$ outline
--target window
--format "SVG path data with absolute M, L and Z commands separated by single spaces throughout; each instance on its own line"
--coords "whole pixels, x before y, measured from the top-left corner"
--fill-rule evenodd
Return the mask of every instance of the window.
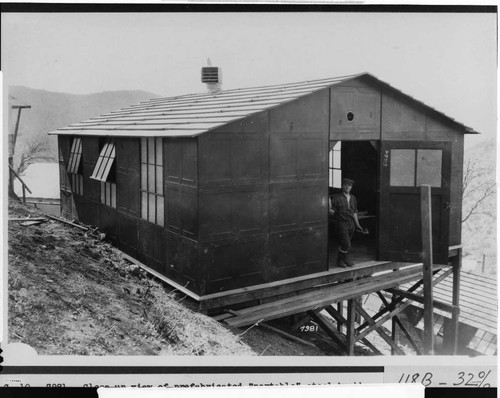
M 341 168 L 341 141 L 330 141 L 329 160 L 329 187 L 341 188 L 342 175 Z
M 72 143 L 68 165 L 68 172 L 74 174 L 78 174 L 80 167 L 81 163 L 82 147 L 82 142 L 81 138 L 75 137 L 77 138 L 74 138 Z
M 116 208 L 116 183 L 108 182 L 101 182 L 101 191 L 100 202 L 106 205 L 111 207 Z
M 114 138 L 106 138 L 103 143 L 101 140 L 100 150 L 100 154 L 90 178 L 100 181 L 101 193 L 100 198 L 100 202 L 108 206 L 116 208 L 116 166 L 114 161 L 115 157 L 115 143 Z
M 390 178 L 390 186 L 411 187 L 419 186 L 423 184 L 429 185 L 432 187 L 441 187 L 442 159 L 442 150 L 420 149 L 391 149 Z
M 93 172 L 90 178 L 95 179 L 99 181 L 104 182 L 108 180 L 108 176 L 114 163 L 115 153 L 115 146 L 113 138 L 107 138 L 101 148 L 100 154 Z
M 72 142 L 68 164 L 68 173 L 69 181 L 71 185 L 71 191 L 75 194 L 79 195 L 83 195 L 83 165 L 81 161 L 82 153 L 82 139 L 78 137 L 75 137 Z
M 162 138 L 141 138 L 141 217 L 149 222 L 164 226 L 164 205 L 163 182 L 163 161 Z

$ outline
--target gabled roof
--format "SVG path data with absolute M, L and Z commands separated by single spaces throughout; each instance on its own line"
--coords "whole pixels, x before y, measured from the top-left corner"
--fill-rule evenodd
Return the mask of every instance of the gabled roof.
M 367 73 L 287 84 L 228 90 L 215 93 L 205 93 L 153 99 L 56 130 L 48 134 L 66 135 L 127 136 L 169 137 L 196 136 L 226 124 L 281 105 L 317 91 L 360 77 L 367 78 L 396 92 L 412 100 L 465 129 L 466 133 L 476 133 L 474 130 L 459 123 L 442 113 L 416 100 Z

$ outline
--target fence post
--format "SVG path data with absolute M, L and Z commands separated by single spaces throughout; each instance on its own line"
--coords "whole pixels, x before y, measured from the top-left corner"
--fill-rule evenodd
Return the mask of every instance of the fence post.
M 433 278 L 432 235 L 431 191 L 430 185 L 421 185 L 421 211 L 422 241 L 423 278 L 424 290 L 424 355 L 434 354 L 433 312 Z

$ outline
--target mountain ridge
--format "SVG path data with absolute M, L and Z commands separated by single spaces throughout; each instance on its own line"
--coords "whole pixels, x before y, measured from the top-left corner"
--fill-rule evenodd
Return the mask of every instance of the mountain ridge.
M 161 96 L 144 90 L 129 90 L 109 91 L 87 94 L 78 94 L 64 93 L 40 89 L 36 89 L 20 85 L 11 85 L 9 89 L 9 103 L 15 103 L 29 106 L 32 108 L 22 110 L 16 145 L 16 158 L 26 150 L 28 143 L 32 140 L 40 140 L 47 143 L 47 155 L 51 157 L 53 161 L 57 161 L 57 138 L 53 136 L 48 136 L 47 133 L 56 129 L 135 104 Z M 9 108 L 9 130 L 13 132 L 17 117 L 17 111 Z

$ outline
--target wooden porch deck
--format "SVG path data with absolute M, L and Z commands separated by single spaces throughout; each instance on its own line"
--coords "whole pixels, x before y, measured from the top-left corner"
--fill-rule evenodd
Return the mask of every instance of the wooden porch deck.
M 406 283 L 421 280 L 423 273 L 423 265 L 421 264 L 387 262 L 375 264 L 371 263 L 359 264 L 352 269 L 348 270 L 338 268 L 331 271 L 329 282 L 298 291 L 291 296 L 273 299 L 267 302 L 245 308 L 231 312 L 234 316 L 224 321 L 231 326 L 238 327 L 246 326 L 256 322 L 269 320 L 320 308 L 334 303 L 356 298 L 366 294 L 396 287 Z M 435 265 L 434 269 L 438 270 L 447 266 Z
M 350 268 L 331 268 L 327 271 L 244 288 L 202 296 L 198 298 L 202 310 L 229 308 L 238 304 L 249 303 L 248 306 L 262 305 L 269 301 L 275 302 L 294 295 L 297 300 L 307 300 L 311 297 L 303 295 L 310 293 L 312 298 L 315 294 L 323 294 L 340 289 L 340 285 L 348 285 L 350 290 L 359 283 L 358 279 L 369 277 L 383 273 L 384 276 L 374 281 L 370 278 L 366 280 L 375 283 L 374 290 L 378 286 L 376 281 L 386 281 L 392 287 L 396 287 L 400 282 L 398 278 L 408 274 L 407 282 L 422 276 L 423 268 L 423 263 L 394 262 L 386 261 L 366 261 L 355 265 Z M 366 294 L 358 292 L 356 295 Z M 434 269 L 439 269 L 437 264 Z M 348 283 L 355 283 L 349 286 Z M 340 291 L 334 294 L 341 294 Z

